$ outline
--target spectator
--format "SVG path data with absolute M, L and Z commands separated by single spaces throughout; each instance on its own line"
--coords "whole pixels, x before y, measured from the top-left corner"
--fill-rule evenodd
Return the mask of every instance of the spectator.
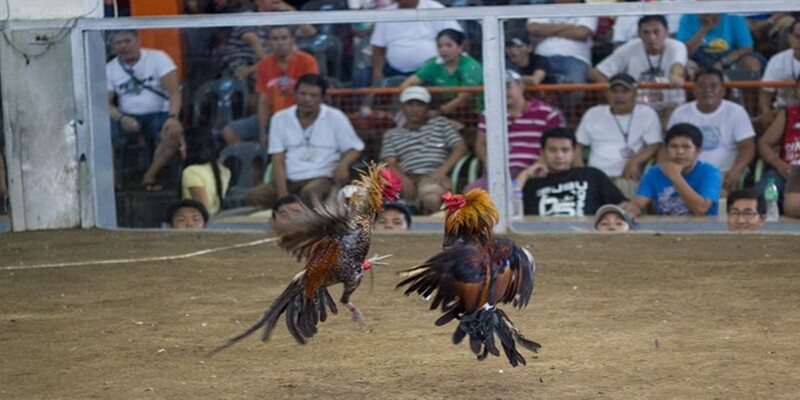
M 580 167 L 584 166 L 583 156 L 585 147 L 589 147 L 588 165 L 604 172 L 627 197 L 631 197 L 636 190 L 642 174 L 643 166 L 658 153 L 662 139 L 662 129 L 657 112 L 647 105 L 636 103 L 636 83 L 633 77 L 624 72 L 611 77 L 606 94 L 608 105 L 598 105 L 589 109 L 582 117 L 576 133 L 577 139 L 575 166 Z
M 383 206 L 383 210 L 377 216 L 374 225 L 375 231 L 406 231 L 410 229 L 412 221 L 410 211 L 403 203 L 394 201 L 384 201 Z
M 165 224 L 172 229 L 191 229 L 200 230 L 205 229 L 209 220 L 209 214 L 203 204 L 197 200 L 187 199 L 183 199 L 172 204 L 167 210 L 165 218 Z
M 427 61 L 437 56 L 437 50 L 436 35 L 441 31 L 448 28 L 463 31 L 457 21 L 431 21 L 419 20 L 406 22 L 380 22 L 375 24 L 370 42 L 372 46 L 372 84 L 377 85 L 386 77 L 401 75 L 407 76 L 413 73 Z M 406 9 L 439 9 L 445 7 L 440 3 L 433 0 L 397 0 L 396 4 L 386 7 L 385 10 Z
M 541 140 L 543 149 L 542 157 L 548 171 L 545 176 L 529 179 L 523 186 L 524 214 L 546 216 L 578 216 L 593 215 L 604 204 L 619 204 L 627 200 L 609 178 L 600 170 L 590 167 L 574 167 L 575 147 L 575 137 L 572 131 L 566 128 L 552 128 L 544 133 Z
M 800 165 L 793 166 L 792 172 L 789 177 L 786 184 L 784 196 L 784 214 L 791 217 L 800 218 Z
M 252 76 L 256 69 L 256 63 L 268 55 L 269 50 L 268 45 L 267 30 L 261 26 L 246 26 L 244 27 L 235 27 L 231 32 L 222 59 L 224 67 L 223 76 L 232 76 L 242 79 L 249 79 L 252 88 L 253 81 Z M 298 11 L 295 7 L 282 0 L 255 0 L 257 12 L 289 12 Z M 304 24 L 299 26 L 293 31 L 296 37 L 308 37 L 316 34 L 316 28 L 312 25 Z
M 184 142 L 181 147 L 181 154 L 184 160 L 184 169 L 182 173 L 181 188 L 182 199 L 193 199 L 201 202 L 212 216 L 219 211 L 230 182 L 231 174 L 230 170 L 218 162 L 218 154 L 214 137 L 209 130 L 202 128 L 187 128 L 184 137 Z
M 594 17 L 561 17 L 557 18 L 532 18 L 528 20 L 528 30 L 537 42 L 535 53 L 546 58 L 549 68 L 547 74 L 557 83 L 585 83 L 587 79 L 587 73 L 591 65 L 592 36 L 597 28 L 598 19 Z M 583 92 L 571 92 L 565 100 L 570 104 L 576 104 L 583 96 Z M 583 0 L 555 0 L 554 3 L 581 3 Z
M 400 175 L 402 183 L 401 197 L 408 203 L 416 205 L 425 215 L 438 211 L 442 202 L 441 196 L 450 189 L 448 173 L 459 158 L 466 154 L 467 149 L 461 137 L 449 120 L 443 117 L 429 117 L 429 105 L 431 101 L 431 95 L 425 88 L 418 86 L 407 87 L 401 94 L 400 99 L 405 123 L 388 131 L 384 137 L 380 157 L 385 162 Z
M 634 77 L 639 82 L 668 83 L 676 89 L 639 89 L 637 100 L 652 107 L 662 113 L 664 123 L 668 120 L 669 113 L 678 105 L 685 103 L 685 93 L 683 89 L 687 54 L 685 45 L 681 42 L 668 37 L 667 21 L 665 17 L 660 15 L 643 16 L 639 21 L 639 38 L 631 41 L 617 49 L 589 72 L 589 80 L 596 82 L 607 82 L 612 75 L 624 73 Z
M 268 140 L 267 127 L 271 115 L 294 104 L 294 87 L 297 79 L 306 74 L 319 74 L 319 68 L 316 58 L 311 54 L 298 50 L 295 46 L 295 41 L 291 26 L 275 26 L 270 29 L 268 37 L 272 53 L 257 63 L 256 68 L 257 72 L 256 77 L 255 91 L 258 95 L 257 113 L 251 116 L 233 121 L 223 128 L 223 138 L 227 144 L 237 143 L 242 140 L 253 141 L 259 141 L 262 145 L 266 145 Z
M 645 174 L 633 199 L 624 206 L 635 216 L 641 214 L 652 202 L 658 215 L 689 216 L 716 215 L 722 180 L 720 171 L 713 165 L 698 159 L 703 147 L 704 138 L 699 128 L 687 123 L 680 123 L 671 127 L 666 133 L 665 140 L 667 160 L 648 170 Z
M 695 78 L 695 86 L 693 92 L 696 100 L 676 108 L 669 121 L 669 128 L 679 123 L 689 123 L 699 128 L 703 135 L 701 160 L 709 162 L 724 173 L 724 189 L 729 192 L 738 188 L 742 179 L 755 155 L 755 133 L 746 110 L 742 106 L 724 99 L 725 93 L 722 71 L 711 69 L 699 71 Z
M 179 115 L 182 105 L 182 99 L 176 67 L 172 59 L 164 51 L 153 49 L 141 48 L 137 32 L 132 30 L 113 31 L 109 39 L 112 50 L 116 55 L 106 66 L 107 86 L 109 102 L 109 114 L 112 121 L 112 139 L 116 153 L 124 152 L 126 144 L 134 139 L 133 135 L 143 135 L 149 145 L 149 149 L 155 148 L 152 161 L 142 179 L 142 187 L 149 191 L 159 191 L 163 187 L 156 181 L 158 173 L 178 151 L 183 130 Z M 116 161 L 121 162 L 123 154 L 117 154 Z
M 779 192 L 783 193 L 785 183 L 791 173 L 792 165 L 800 165 L 800 104 L 795 104 L 780 110 L 767 130 L 758 140 L 758 153 L 767 166 L 755 188 L 762 194 L 769 178 L 773 178 Z M 795 93 L 800 94 L 800 76 L 795 83 Z M 774 151 L 776 147 L 780 148 L 779 152 Z
M 740 189 L 731 193 L 727 198 L 727 218 L 729 231 L 757 231 L 761 229 L 766 219 L 766 201 L 763 194 L 759 194 L 751 189 Z
M 788 40 L 791 48 L 775 54 L 768 62 L 762 79 L 764 81 L 778 81 L 797 80 L 800 76 L 800 20 L 796 20 L 791 26 L 788 36 Z M 798 103 L 798 97 L 792 88 L 780 88 L 762 87 L 759 93 L 759 108 L 760 114 L 756 120 L 761 127 L 766 128 L 774 121 L 779 109 Z
M 271 207 L 278 198 L 291 194 L 298 194 L 306 204 L 313 204 L 313 199 L 324 199 L 330 192 L 334 184 L 346 184 L 350 178 L 349 166 L 358 159 L 364 147 L 363 141 L 359 138 L 346 115 L 340 110 L 324 104 L 323 99 L 328 86 L 325 79 L 319 75 L 308 74 L 299 78 L 295 86 L 295 105 L 274 114 L 270 120 L 268 149 L 273 167 L 273 178 L 271 182 L 259 185 L 250 190 L 245 197 L 245 203 L 265 208 Z
M 307 210 L 306 206 L 304 205 L 299 197 L 293 194 L 289 194 L 278 199 L 272 207 L 272 220 L 276 221 L 279 219 L 294 219 L 306 212 Z
M 423 66 L 401 84 L 402 89 L 412 86 L 424 85 L 429 86 L 444 86 L 448 87 L 463 86 L 477 86 L 483 84 L 483 70 L 479 62 L 464 52 L 464 48 L 466 36 L 462 32 L 452 29 L 446 29 L 439 32 L 436 37 L 439 56 L 426 62 Z M 441 104 L 438 109 L 434 111 L 434 115 L 441 115 L 454 114 L 470 104 L 473 94 L 465 92 L 460 92 L 456 94 L 450 93 L 442 96 Z M 477 113 L 482 109 L 481 101 L 475 101 Z
M 600 232 L 627 232 L 634 229 L 634 223 L 629 213 L 619 206 L 612 204 L 608 204 L 599 208 L 595 216 L 594 230 Z
M 639 38 L 639 28 L 638 24 L 642 16 L 619 16 L 614 19 L 612 42 L 616 45 L 621 45 L 635 39 Z M 665 16 L 667 21 L 668 33 L 669 36 L 674 36 L 679 25 L 681 14 L 669 14 Z M 639 1 L 646 2 L 650 0 L 626 0 L 629 2 L 637 2 Z M 663 1 L 695 1 L 693 0 L 660 0 Z
M 523 182 L 530 177 L 523 172 L 540 160 L 541 148 L 541 136 L 547 129 L 565 126 L 565 121 L 560 110 L 535 98 L 526 99 L 523 79 L 518 73 L 508 69 L 505 74 L 506 90 L 507 127 L 509 146 L 509 166 L 510 176 L 514 178 L 519 182 Z M 479 120 L 474 152 L 476 157 L 481 161 L 483 168 L 483 176 L 468 185 L 465 192 L 477 187 L 487 189 L 486 173 L 487 169 L 487 152 L 486 115 L 482 114 Z
M 353 35 L 352 46 L 353 56 L 352 85 L 354 88 L 367 87 L 371 85 L 372 75 L 372 48 L 370 44 L 370 39 L 374 27 L 374 23 L 369 23 L 357 22 L 352 25 L 351 31 Z M 348 0 L 348 7 L 351 9 L 383 9 L 393 4 L 393 0 Z
M 690 57 L 701 68 L 712 68 L 724 70 L 734 67 L 740 69 L 756 72 L 760 75 L 763 66 L 761 60 L 763 56 L 753 51 L 753 40 L 745 18 L 739 15 L 725 14 L 688 14 L 682 16 L 676 38 L 685 43 Z
M 533 46 L 530 39 L 530 35 L 526 32 L 521 34 L 513 34 L 506 37 L 505 44 L 506 64 L 508 69 L 512 70 L 520 74 L 524 85 L 538 85 L 545 81 L 549 67 L 547 61 L 544 57 L 538 55 L 533 52 Z

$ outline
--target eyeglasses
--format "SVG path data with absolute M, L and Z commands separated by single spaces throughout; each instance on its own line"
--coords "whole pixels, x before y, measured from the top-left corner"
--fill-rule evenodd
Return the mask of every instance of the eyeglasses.
M 755 218 L 759 216 L 759 215 L 756 211 L 750 210 L 741 211 L 735 210 L 733 210 L 728 212 L 728 218 L 734 219 L 736 218 L 743 217 L 748 220 L 754 219 Z

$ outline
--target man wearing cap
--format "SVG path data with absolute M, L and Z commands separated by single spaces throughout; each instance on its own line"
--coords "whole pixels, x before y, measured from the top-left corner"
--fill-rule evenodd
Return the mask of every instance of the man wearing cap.
M 639 18 L 638 29 L 638 39 L 632 40 L 617 49 L 594 68 L 590 70 L 588 76 L 590 81 L 597 82 L 607 82 L 611 76 L 621 73 L 626 73 L 640 82 L 668 83 L 677 89 L 639 89 L 637 100 L 642 103 L 647 104 L 659 111 L 663 111 L 666 121 L 670 111 L 680 104 L 685 103 L 685 93 L 682 87 L 684 83 L 685 67 L 688 60 L 688 55 L 685 44 L 669 37 L 666 17 L 659 15 L 651 15 Z
M 597 232 L 627 232 L 634 229 L 634 223 L 629 213 L 619 206 L 611 204 L 608 204 L 601 207 L 596 213 L 594 227 Z
M 377 231 L 404 231 L 409 230 L 412 222 L 411 218 L 411 214 L 408 208 L 403 203 L 394 201 L 385 201 L 383 204 L 383 209 L 376 217 L 374 225 L 374 229 Z
M 541 136 L 548 129 L 558 127 L 564 127 L 566 122 L 560 110 L 535 98 L 526 99 L 523 78 L 516 72 L 508 69 L 505 74 L 506 90 L 507 123 L 509 158 L 509 166 L 510 176 L 520 182 L 524 182 L 528 176 L 522 174 L 539 160 L 541 152 Z M 483 168 L 483 176 L 468 185 L 465 191 L 478 187 L 487 189 L 486 171 L 487 165 L 487 154 L 486 115 L 482 113 L 479 120 L 474 152 L 476 157 L 481 161 Z
M 429 118 L 428 114 L 431 95 L 426 88 L 411 85 L 402 92 L 400 98 L 405 124 L 390 130 L 384 136 L 380 158 L 400 175 L 402 182 L 401 197 L 409 204 L 413 204 L 425 214 L 435 213 L 440 207 L 442 202 L 441 195 L 450 189 L 448 175 L 455 162 L 467 153 L 467 149 L 462 138 L 448 119 L 440 116 Z
M 529 33 L 522 34 L 513 34 L 507 37 L 505 43 L 506 64 L 508 69 L 518 72 L 522 78 L 522 82 L 526 85 L 537 85 L 545 81 L 548 64 L 546 59 L 534 53 Z
M 613 75 L 606 91 L 607 104 L 603 104 L 592 107 L 583 115 L 576 134 L 578 143 L 576 149 L 575 166 L 584 166 L 583 156 L 585 147 L 590 147 L 588 165 L 599 169 L 609 176 L 627 197 L 631 197 L 637 188 L 644 164 L 657 154 L 662 141 L 661 126 L 657 112 L 648 106 L 636 103 L 636 84 L 633 77 L 624 73 Z
M 756 153 L 755 132 L 747 112 L 741 105 L 724 99 L 725 94 L 724 77 L 721 71 L 714 69 L 697 71 L 693 92 L 696 100 L 676 108 L 669 119 L 668 128 L 680 123 L 689 123 L 699 128 L 703 135 L 703 147 L 700 159 L 708 162 L 724 172 L 723 188 L 728 192 L 735 190 L 740 186 L 741 181 Z

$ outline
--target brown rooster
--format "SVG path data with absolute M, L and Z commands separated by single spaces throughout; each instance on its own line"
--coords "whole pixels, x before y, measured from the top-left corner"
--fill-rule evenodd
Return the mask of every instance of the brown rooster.
M 488 193 L 481 189 L 475 189 L 464 195 L 453 195 L 447 192 L 443 197 L 446 209 L 444 249 L 421 265 L 400 273 L 404 279 L 396 287 L 409 285 L 404 294 L 416 292 L 431 301 L 430 310 L 440 307 L 444 313 L 434 324 L 440 326 L 458 318 L 459 324 L 453 335 L 453 344 L 458 344 L 469 334 L 471 350 L 482 360 L 489 354 L 500 356 L 495 343 L 496 334 L 511 365 L 526 364 L 526 360 L 516 349 L 516 343 L 536 353 L 542 347 L 538 343 L 525 339 L 502 310 L 495 306 L 500 303 L 511 303 L 520 310 L 526 306 L 533 291 L 535 274 L 535 266 L 532 255 L 508 238 L 494 238 L 493 228 L 498 218 L 498 213 Z
M 353 317 L 365 328 L 362 314 L 350 301 L 350 297 L 360 284 L 363 273 L 370 265 L 365 259 L 371 243 L 372 225 L 375 215 L 381 211 L 383 199 L 395 200 L 400 192 L 400 179 L 392 169 L 372 164 L 352 185 L 347 200 L 338 210 L 332 211 L 319 205 L 299 218 L 275 223 L 274 228 L 280 238 L 279 245 L 300 260 L 306 259 L 305 269 L 295 276 L 284 291 L 263 314 L 262 318 L 249 328 L 212 351 L 212 355 L 234 344 L 263 327 L 262 341 L 267 341 L 279 317 L 285 313 L 287 327 L 291 335 L 301 344 L 316 334 L 318 322 L 327 320 L 327 308 L 335 315 L 338 309 L 327 287 L 340 283 L 345 286 L 340 301 L 353 313 Z

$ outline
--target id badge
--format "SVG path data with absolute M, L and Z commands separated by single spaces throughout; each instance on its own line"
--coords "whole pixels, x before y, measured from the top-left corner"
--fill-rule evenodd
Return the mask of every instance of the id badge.
M 634 154 L 634 150 L 627 146 L 620 150 L 620 152 L 622 157 L 627 160 L 631 159 L 635 153 Z
M 301 155 L 301 160 L 305 162 L 309 162 L 314 160 L 315 154 L 315 153 L 311 148 L 307 147 L 306 147 Z

